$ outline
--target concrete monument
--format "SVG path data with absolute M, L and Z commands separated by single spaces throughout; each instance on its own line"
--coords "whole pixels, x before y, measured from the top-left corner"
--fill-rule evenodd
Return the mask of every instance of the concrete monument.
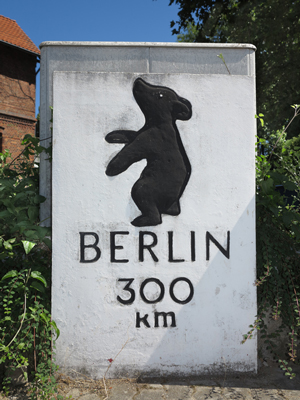
M 42 57 L 42 97 L 41 101 L 42 139 L 48 137 L 49 106 L 53 106 L 53 152 L 52 175 L 47 163 L 43 160 L 42 194 L 50 194 L 50 176 L 52 180 L 53 270 L 52 314 L 62 334 L 57 342 L 57 362 L 65 371 L 76 370 L 98 378 L 102 377 L 110 363 L 109 377 L 178 375 L 182 376 L 229 371 L 256 372 L 256 339 L 240 344 L 256 314 L 255 261 L 255 96 L 254 47 L 250 45 L 211 45 L 128 43 L 58 43 L 46 42 L 41 45 Z M 42 218 L 49 216 L 50 200 L 42 212 Z M 218 56 L 221 52 L 227 65 Z

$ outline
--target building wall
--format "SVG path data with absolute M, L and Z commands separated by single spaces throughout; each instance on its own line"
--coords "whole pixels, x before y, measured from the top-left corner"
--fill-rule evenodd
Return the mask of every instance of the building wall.
M 18 48 L 0 43 L 0 52 L 3 62 L 0 63 L 0 131 L 1 135 L 0 146 L 0 152 L 9 149 L 12 154 L 13 159 L 22 151 L 21 140 L 25 134 L 29 134 L 34 135 L 36 122 L 35 113 L 35 76 L 36 56 Z
M 23 151 L 23 146 L 21 146 L 21 141 L 26 134 L 34 135 L 35 131 L 35 121 L 27 120 L 23 118 L 19 118 L 2 114 L 0 114 L 0 131 L 1 135 L 0 142 L 0 151 L 2 152 L 7 149 L 12 153 L 12 160 L 19 155 Z

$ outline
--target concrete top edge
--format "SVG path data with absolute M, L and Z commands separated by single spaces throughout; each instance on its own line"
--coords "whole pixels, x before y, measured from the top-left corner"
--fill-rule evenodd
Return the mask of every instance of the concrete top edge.
M 179 47 L 188 48 L 221 48 L 244 49 L 251 49 L 256 50 L 255 46 L 251 44 L 237 43 L 188 43 L 166 42 L 107 42 L 85 41 L 46 41 L 39 44 L 40 50 L 42 47 L 53 46 L 58 46 L 91 47 L 158 47 L 181 48 Z

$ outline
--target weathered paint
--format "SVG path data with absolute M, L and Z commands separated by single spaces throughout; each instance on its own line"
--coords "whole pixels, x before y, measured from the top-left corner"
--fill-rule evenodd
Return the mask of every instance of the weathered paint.
M 53 95 L 54 117 L 53 140 L 53 270 L 52 314 L 62 334 L 57 343 L 57 360 L 60 366 L 70 370 L 84 371 L 94 377 L 102 377 L 112 359 L 122 349 L 109 371 L 110 376 L 164 375 L 179 374 L 184 375 L 228 371 L 256 371 L 256 339 L 240 344 L 256 314 L 255 265 L 255 189 L 254 182 L 255 100 L 255 82 L 254 75 L 174 73 L 69 72 L 53 72 Z M 145 167 L 145 160 L 135 163 L 123 173 L 112 177 L 105 174 L 108 164 L 125 145 L 105 141 L 106 134 L 115 130 L 138 130 L 144 125 L 144 116 L 133 95 L 132 88 L 138 77 L 153 85 L 167 86 L 191 103 L 193 112 L 189 120 L 176 122 L 183 145 L 191 165 L 190 179 L 180 199 L 181 211 L 177 216 L 163 215 L 161 224 L 154 226 L 134 227 L 130 222 L 141 214 L 131 197 L 131 189 Z M 167 320 L 168 327 L 164 327 L 163 311 Z M 124 290 L 125 285 L 135 292 Z

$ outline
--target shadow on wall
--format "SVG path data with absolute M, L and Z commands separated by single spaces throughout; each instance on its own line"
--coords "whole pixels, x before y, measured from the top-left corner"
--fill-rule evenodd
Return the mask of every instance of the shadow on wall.
M 230 259 L 226 258 L 211 241 L 210 244 L 210 260 L 205 262 L 205 271 L 194 289 L 194 297 L 188 304 L 182 305 L 174 304 L 174 310 L 164 310 L 163 302 L 155 304 L 153 310 L 149 310 L 149 321 L 152 325 L 151 329 L 164 329 L 165 333 L 151 356 L 142 367 L 142 374 L 134 370 L 135 351 L 130 349 L 131 345 L 134 341 L 128 343 L 119 356 L 119 361 L 123 364 L 126 360 L 129 366 L 124 369 L 118 367 L 118 359 L 111 369 L 111 377 L 124 376 L 137 376 L 141 379 L 148 377 L 161 377 L 171 375 L 178 378 L 188 375 L 212 374 L 217 375 L 233 372 L 256 372 L 257 356 L 256 336 L 242 345 L 243 335 L 247 333 L 256 316 L 255 257 L 255 233 L 250 228 L 241 235 L 241 227 L 249 226 L 245 220 L 254 219 L 255 215 L 250 216 L 248 211 L 256 209 L 254 197 L 230 233 Z M 168 321 L 168 328 L 153 328 L 153 312 L 169 312 L 175 310 L 176 327 L 170 327 L 171 317 Z M 207 230 L 227 249 L 226 231 L 220 238 L 220 231 L 213 232 L 207 226 Z M 148 328 L 142 322 L 137 334 L 143 336 Z M 176 336 L 176 329 L 184 330 L 180 342 Z M 244 260 L 245 249 L 247 254 L 252 254 L 252 259 Z M 195 261 L 193 269 L 204 261 Z M 171 355 L 165 366 L 165 354 Z M 205 230 L 198 240 L 205 240 Z M 165 285 L 167 295 L 169 288 Z M 205 258 L 200 254 L 201 259 Z

